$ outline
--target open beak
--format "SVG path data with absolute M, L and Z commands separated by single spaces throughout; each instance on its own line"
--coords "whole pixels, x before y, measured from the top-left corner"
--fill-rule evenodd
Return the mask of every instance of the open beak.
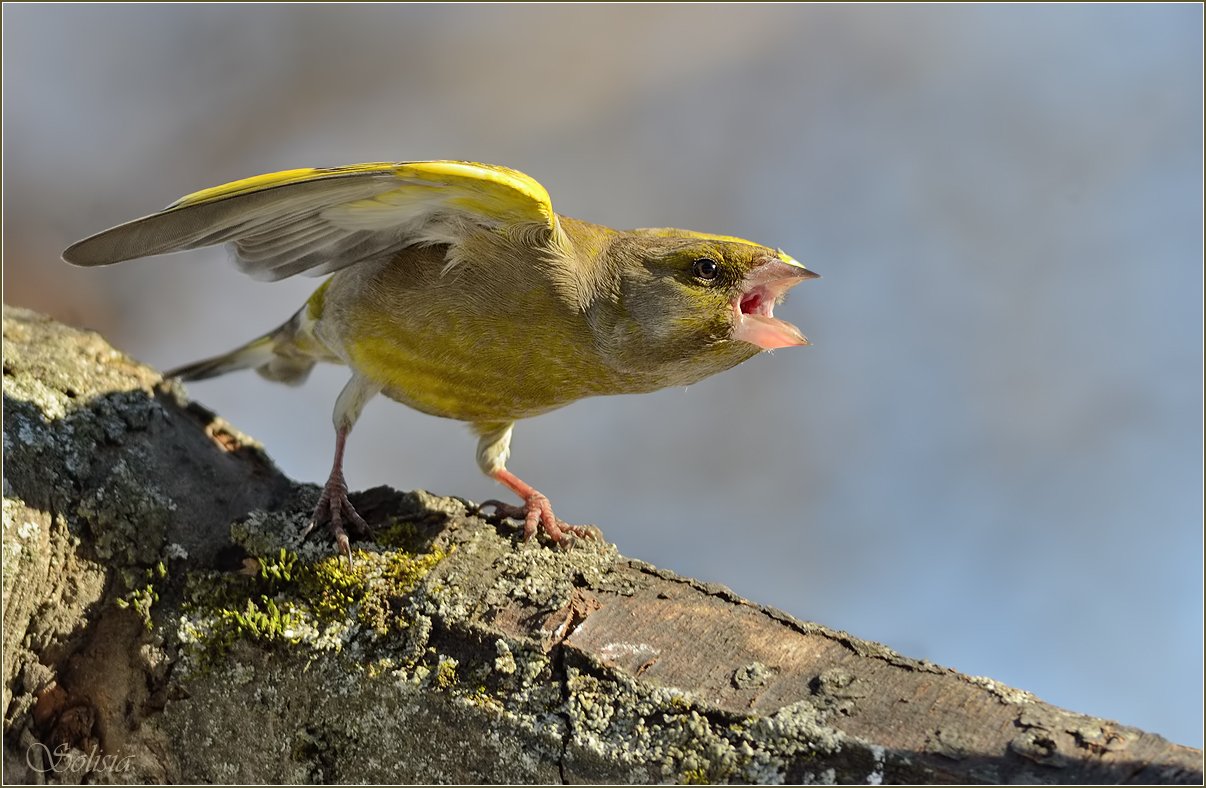
M 818 278 L 818 274 L 809 270 L 797 261 L 780 251 L 778 258 L 770 258 L 750 271 L 745 280 L 742 293 L 733 302 L 733 339 L 749 342 L 763 349 L 772 349 L 811 344 L 797 327 L 773 316 L 773 307 L 785 297 L 789 289 L 807 279 Z

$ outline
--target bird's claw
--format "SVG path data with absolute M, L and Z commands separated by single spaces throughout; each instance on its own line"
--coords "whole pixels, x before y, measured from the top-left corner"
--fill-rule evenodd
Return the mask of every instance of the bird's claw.
M 547 497 L 538 492 L 528 497 L 524 505 L 515 505 L 496 500 L 487 500 L 477 506 L 476 511 L 479 515 L 487 507 L 494 509 L 493 519 L 511 519 L 523 521 L 523 541 L 529 541 L 540 528 L 564 551 L 572 550 L 579 538 L 594 541 L 602 541 L 602 532 L 595 526 L 570 524 L 557 518 L 554 514 Z
M 600 542 L 604 541 L 603 533 L 597 526 L 591 525 L 583 525 L 569 524 L 562 522 L 560 524 L 563 531 L 566 531 L 575 536 L 590 541 L 596 541 Z
M 348 497 L 346 484 L 341 476 L 332 476 L 325 485 L 308 524 L 302 533 L 303 540 L 321 523 L 325 522 L 340 554 L 346 557 L 350 566 L 352 562 L 349 537 L 345 525 L 359 538 L 367 538 L 371 533 L 369 526 L 354 508 Z
M 507 503 L 496 499 L 490 499 L 480 503 L 474 508 L 473 513 L 492 519 L 523 519 L 527 516 L 524 508 L 516 505 Z M 482 511 L 487 508 L 494 508 L 494 514 L 488 515 Z

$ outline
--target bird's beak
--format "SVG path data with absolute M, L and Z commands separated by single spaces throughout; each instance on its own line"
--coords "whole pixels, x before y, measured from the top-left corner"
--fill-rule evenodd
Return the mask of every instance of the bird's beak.
M 785 297 L 788 290 L 804 280 L 818 278 L 818 274 L 809 270 L 793 258 L 779 250 L 777 257 L 768 259 L 751 270 L 745 279 L 742 294 L 733 301 L 733 339 L 749 342 L 763 349 L 809 345 L 809 341 L 795 325 L 773 317 L 773 307 Z
M 780 249 L 777 250 L 778 260 L 788 266 L 793 268 L 798 269 L 797 274 L 801 279 L 811 279 L 820 278 L 820 275 L 808 269 L 801 263 Z

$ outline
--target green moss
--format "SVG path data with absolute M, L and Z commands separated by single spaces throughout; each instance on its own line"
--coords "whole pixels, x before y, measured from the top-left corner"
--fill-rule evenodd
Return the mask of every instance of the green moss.
M 297 562 L 297 556 L 281 548 L 278 555 L 274 559 L 263 558 L 257 559 L 261 579 L 271 583 L 287 584 L 293 581 L 293 569 Z
M 160 599 L 158 585 L 167 578 L 167 569 L 163 561 L 159 561 L 152 567 L 146 569 L 139 575 L 136 570 L 130 569 L 121 572 L 122 581 L 129 590 L 115 599 L 115 604 L 121 609 L 130 609 L 141 618 L 146 629 L 150 631 L 153 627 L 152 608 Z
M 224 610 L 220 613 L 222 622 L 227 625 L 219 629 L 224 633 L 229 632 L 231 641 L 237 638 L 258 642 L 288 641 L 296 643 L 300 639 L 297 634 L 301 620 L 289 605 L 284 610 L 272 599 L 261 596 L 259 600 L 248 600 L 245 608 L 241 611 L 231 610 Z
M 373 537 L 377 543 L 387 547 L 414 552 L 420 552 L 423 546 L 423 539 L 414 522 L 410 520 L 403 520 L 396 518 L 392 518 L 389 524 L 383 527 L 375 529 Z
M 404 611 L 404 600 L 448 553 L 439 549 L 419 554 L 397 550 L 383 553 L 355 550 L 351 567 L 341 556 L 330 555 L 311 561 L 282 548 L 276 554 L 247 559 L 242 570 L 228 573 L 196 573 L 190 577 L 179 633 L 182 641 L 205 668 L 239 641 L 275 646 L 306 644 L 316 649 L 340 651 L 347 640 L 359 631 L 369 631 L 376 639 L 401 633 L 411 625 Z M 379 674 L 394 667 L 380 663 L 374 668 Z
M 384 577 L 399 590 L 412 591 L 437 563 L 447 556 L 446 551 L 437 550 L 432 552 L 418 556 L 401 552 L 395 552 L 388 554 L 387 564 L 384 573 Z
M 712 783 L 708 776 L 706 770 L 699 768 L 688 770 L 681 774 L 679 780 L 680 784 L 689 785 L 707 785 Z
M 152 584 L 128 592 L 114 601 L 117 606 L 124 609 L 132 609 L 143 621 L 145 627 L 149 632 L 153 627 L 151 612 L 152 606 L 159 601 L 159 596 Z

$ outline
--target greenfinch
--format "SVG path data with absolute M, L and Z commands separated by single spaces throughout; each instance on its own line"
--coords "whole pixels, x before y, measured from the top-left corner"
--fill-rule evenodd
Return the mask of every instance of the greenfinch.
M 469 422 L 479 437 L 476 459 L 482 471 L 514 492 L 523 506 L 490 502 L 497 514 L 522 520 L 525 540 L 541 529 L 563 548 L 597 532 L 558 520 L 547 497 L 506 469 L 513 424 L 586 397 L 646 392 L 694 383 L 770 349 L 809 344 L 797 328 L 772 314 L 790 287 L 817 275 L 782 251 L 735 237 L 664 228 L 620 231 L 554 213 L 548 192 L 530 176 L 505 167 L 458 161 L 424 161 L 291 170 L 253 177 L 187 195 L 159 212 L 101 232 L 69 246 L 62 258 L 75 265 L 90 267 L 226 242 L 239 268 L 257 279 L 275 280 L 299 274 L 331 274 L 288 321 L 240 348 L 166 373 L 189 382 L 251 367 L 270 380 L 300 385 L 318 361 L 346 365 L 352 372 L 334 407 L 334 463 L 307 530 L 325 522 L 341 553 L 351 558 L 347 528 L 362 536 L 369 530 L 350 502 L 342 468 L 345 440 L 366 403 L 378 393 L 428 414 Z

